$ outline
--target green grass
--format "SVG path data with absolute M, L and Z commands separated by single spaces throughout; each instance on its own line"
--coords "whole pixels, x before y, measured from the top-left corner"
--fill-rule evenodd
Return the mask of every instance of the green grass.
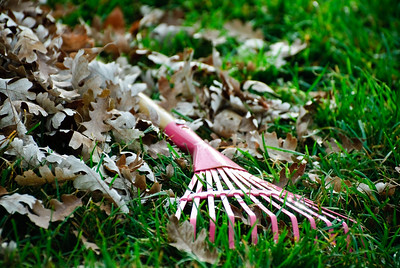
M 109 216 L 100 209 L 94 194 L 84 195 L 84 205 L 75 211 L 74 216 L 58 224 L 51 224 L 47 231 L 27 222 L 26 216 L 10 215 L 0 206 L 0 218 L 1 240 L 17 242 L 18 250 L 0 254 L 0 267 L 55 267 L 84 265 L 90 267 L 139 266 L 172 266 L 229 267 L 233 265 L 240 267 L 400 267 L 400 190 L 398 186 L 393 196 L 375 194 L 370 197 L 356 188 L 360 182 L 372 186 L 379 181 L 399 184 L 399 173 L 394 169 L 400 165 L 400 109 L 400 41 L 399 30 L 400 4 L 396 1 L 295 1 L 268 0 L 178 1 L 141 1 L 146 4 L 164 9 L 181 8 L 185 14 L 185 26 L 199 23 L 200 27 L 220 29 L 228 21 L 234 19 L 251 22 L 262 31 L 268 45 L 281 40 L 292 42 L 298 38 L 308 43 L 307 49 L 288 59 L 288 63 L 280 68 L 275 67 L 263 53 L 240 55 L 237 50 L 241 43 L 234 38 L 217 47 L 226 69 L 241 82 L 250 79 L 262 81 L 273 87 L 279 98 L 293 105 L 303 106 L 310 100 L 315 108 L 312 113 L 314 121 L 312 126 L 322 138 L 333 137 L 340 141 L 340 134 L 360 139 L 364 145 L 362 151 L 327 153 L 325 148 L 308 138 L 297 149 L 308 162 L 307 170 L 315 169 L 322 181 L 335 176 L 350 182 L 351 186 L 342 183 L 343 192 L 337 193 L 320 185 L 308 188 L 302 183 L 287 186 L 289 191 L 306 196 L 324 206 L 350 213 L 361 225 L 350 226 L 350 250 L 345 235 L 337 235 L 334 245 L 326 231 L 303 228 L 300 241 L 294 242 L 282 235 L 276 244 L 269 231 L 261 232 L 257 246 L 251 245 L 247 227 L 236 228 L 236 250 L 229 249 L 226 219 L 219 229 L 215 244 L 210 244 L 218 253 L 218 261 L 214 266 L 196 261 L 196 256 L 179 251 L 169 245 L 167 230 L 169 218 L 177 208 L 165 206 L 168 197 L 164 195 L 142 204 L 139 197 L 129 203 L 130 215 L 123 215 L 114 207 Z M 47 1 L 51 4 L 72 2 L 79 7 L 62 22 L 75 25 L 80 17 L 90 23 L 95 13 L 104 19 L 116 5 L 130 7 L 123 9 L 127 22 L 131 23 L 141 18 L 138 9 L 141 4 L 130 1 Z M 189 47 L 194 49 L 196 58 L 208 56 L 212 51 L 211 44 L 182 32 L 162 42 L 152 39 L 148 29 L 144 29 L 141 46 L 173 56 Z M 171 147 L 171 156 L 154 160 L 144 152 L 144 158 L 161 180 L 169 164 L 174 167 L 174 176 L 161 181 L 164 189 L 172 189 L 177 196 L 182 195 L 192 176 L 191 166 L 182 167 L 175 161 L 176 157 Z M 2 164 L 0 184 L 10 191 L 32 194 L 46 202 L 61 195 L 75 191 L 70 183 L 55 188 L 47 185 L 41 189 L 19 186 L 11 179 L 22 172 L 19 161 L 9 166 Z M 244 152 L 234 159 L 250 172 L 270 180 L 278 178 L 283 164 L 274 165 L 267 155 L 261 161 Z M 278 119 L 267 127 L 269 131 L 275 131 L 283 138 L 288 133 L 296 134 L 295 119 Z M 82 235 L 98 246 L 100 254 L 86 248 L 73 232 L 78 229 L 78 237 Z M 313 99 L 311 94 L 318 91 L 329 92 L 331 97 L 326 99 Z M 208 227 L 208 218 L 198 221 L 199 229 Z M 201 136 L 209 139 L 209 129 L 201 129 Z M 200 80 L 205 84 L 210 84 L 210 77 Z M 255 68 L 246 68 L 248 62 L 252 62 Z M 40 131 L 39 125 L 32 132 Z M 266 98 L 278 98 L 266 94 Z M 307 180 L 307 171 L 302 180 Z M 183 155 L 189 162 L 191 157 Z M 289 225 L 282 232 L 288 232 Z

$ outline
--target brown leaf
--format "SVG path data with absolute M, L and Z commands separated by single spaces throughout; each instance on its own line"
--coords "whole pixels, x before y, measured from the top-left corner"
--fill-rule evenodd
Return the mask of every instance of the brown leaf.
M 77 131 L 73 131 L 73 133 L 68 145 L 75 150 L 81 149 L 81 154 L 84 160 L 92 159 L 92 160 L 97 162 L 100 158 L 101 153 L 101 149 L 96 145 L 96 141 L 93 140 L 89 138 Z
M 135 178 L 135 180 L 134 185 L 141 190 L 144 191 L 147 189 L 146 176 L 144 175 L 137 174 Z
M 83 236 L 82 232 L 79 232 L 75 230 L 74 229 L 73 233 L 76 237 L 80 239 L 87 250 L 88 249 L 92 250 L 98 255 L 100 255 L 101 251 L 99 247 L 95 243 L 91 242 L 89 242 L 87 238 L 84 236 Z
M 25 59 L 27 63 L 32 63 L 38 59 L 36 52 L 40 52 L 44 54 L 48 53 L 47 52 L 47 49 L 39 39 L 37 35 L 30 29 L 28 28 L 24 28 L 24 30 L 19 33 L 17 37 L 18 39 L 13 52 L 17 54 L 20 60 L 21 60 Z
M 104 121 L 112 117 L 112 116 L 108 111 L 109 105 L 108 98 L 97 98 L 97 101 L 94 103 L 92 102 L 93 111 L 89 111 L 90 116 L 91 120 L 90 121 L 81 123 L 87 129 L 82 133 L 91 139 L 103 142 L 106 141 L 106 137 L 104 133 L 105 133 L 112 129 L 110 125 L 104 123 Z
M 0 197 L 6 194 L 8 194 L 8 191 L 6 190 L 7 189 L 2 186 L 0 186 Z
M 273 148 L 288 150 L 289 151 L 294 151 L 297 146 L 297 138 L 288 133 L 286 139 L 278 138 L 276 132 L 271 132 L 273 133 L 265 132 L 264 137 L 265 145 L 268 146 L 267 151 L 270 158 L 274 160 L 279 160 L 289 162 L 293 162 L 292 155 L 293 157 L 293 153 L 277 150 Z M 250 132 L 249 134 L 253 133 L 253 137 L 249 136 L 245 138 L 250 146 L 256 146 L 264 152 L 264 148 L 262 138 L 257 132 Z
M 30 195 L 26 194 L 20 195 L 22 194 L 15 193 L 11 195 L 5 195 L 1 196 L 0 201 L 0 205 L 4 207 L 7 211 L 8 213 L 13 214 L 17 212 L 23 215 L 28 213 L 29 212 L 28 208 L 30 208 L 34 205 L 37 200 L 36 198 Z
M 71 33 L 71 31 L 65 32 L 62 35 L 62 39 L 63 41 L 62 46 L 62 50 L 66 51 L 67 53 L 72 52 L 78 51 L 79 49 L 86 48 L 90 48 L 94 46 L 94 40 L 93 40 L 88 36 L 84 25 L 77 25 Z
M 30 100 L 34 100 L 36 96 L 36 94 L 32 92 L 28 91 L 33 85 L 32 81 L 31 83 L 27 78 L 17 79 L 19 80 L 9 79 L 4 79 L 0 78 L 0 93 L 2 93 L 6 96 L 12 101 L 24 101 L 30 99 Z
M 51 221 L 53 222 L 58 221 L 62 221 L 67 217 L 73 217 L 72 213 L 74 212 L 77 207 L 82 206 L 82 202 L 80 198 L 79 198 L 74 195 L 69 195 L 65 194 L 61 196 L 62 203 L 56 199 L 52 199 L 50 200 L 50 204 L 54 210 L 51 216 Z
M 362 149 L 363 145 L 362 141 L 360 139 L 356 138 L 351 138 L 351 139 L 345 135 L 341 133 L 339 133 L 339 136 L 342 142 L 342 144 L 343 148 L 349 152 L 350 152 L 353 150 L 359 151 Z
M 165 140 L 161 140 L 160 142 L 154 143 L 149 146 L 148 152 L 153 159 L 158 159 L 159 154 L 160 155 L 169 156 L 170 153 L 168 148 L 167 143 Z
M 388 183 L 379 182 L 375 184 L 376 189 L 379 195 L 384 196 L 393 196 L 395 191 L 396 185 L 395 185 Z
M 187 221 L 183 222 L 183 224 L 179 226 L 179 222 L 175 215 L 169 217 L 170 221 L 167 226 L 167 228 L 169 239 L 173 242 L 169 244 L 180 250 L 194 254 L 200 261 L 207 262 L 211 264 L 215 264 L 218 258 L 218 254 L 216 250 L 210 250 L 206 241 L 206 232 L 203 228 L 194 241 L 194 233 L 193 226 Z
M 330 139 L 326 141 L 323 143 L 326 148 L 326 153 L 328 154 L 333 153 L 337 153 L 341 151 L 341 149 L 338 144 L 338 143 L 335 138 L 330 138 Z
M 311 131 L 310 128 L 313 122 L 312 114 L 305 109 L 304 107 L 300 107 L 299 115 L 296 122 L 296 128 L 297 136 L 302 142 L 305 138 L 305 137 L 312 133 L 312 129 Z
M 17 175 L 15 179 L 19 185 L 28 186 L 39 186 L 48 183 L 54 183 L 57 177 L 57 182 L 60 183 L 67 181 L 74 180 L 78 175 L 74 174 L 67 169 L 63 169 L 59 167 L 55 167 L 55 174 L 53 174 L 49 167 L 47 165 L 39 167 L 39 172 L 40 176 L 36 175 L 36 173 L 31 170 L 28 170 L 23 173 L 23 175 Z
M 225 138 L 229 138 L 239 130 L 239 127 L 243 117 L 236 113 L 231 110 L 223 110 L 223 111 L 217 114 L 214 119 L 214 124 L 212 129 L 219 135 Z
M 110 27 L 115 31 L 125 32 L 125 24 L 123 12 L 119 6 L 118 6 L 113 9 L 113 10 L 108 16 L 105 20 L 103 26 L 104 29 Z
M 253 27 L 250 22 L 243 23 L 243 22 L 237 19 L 236 19 L 225 23 L 224 28 L 228 30 L 229 35 L 234 36 L 238 38 L 243 41 L 247 39 L 254 39 L 252 38 L 262 39 L 264 38 L 261 29 L 253 30 Z
M 287 185 L 290 180 L 292 184 L 296 184 L 301 176 L 303 175 L 305 171 L 306 165 L 305 163 L 303 164 L 294 163 L 291 165 L 287 171 L 287 168 L 283 168 L 280 172 L 280 178 L 279 182 L 274 182 L 274 184 L 281 188 L 283 188 Z M 288 171 L 288 174 L 285 173 Z
M 155 182 L 152 186 L 148 192 L 150 194 L 154 194 L 160 192 L 162 187 L 162 184 L 161 184 L 157 182 Z
M 51 216 L 52 213 L 50 209 L 45 208 L 39 200 L 35 200 L 37 201 L 33 204 L 32 209 L 33 213 L 32 214 L 29 210 L 27 214 L 30 220 L 38 226 L 47 229 L 49 225 Z
M 326 187 L 328 188 L 333 187 L 334 191 L 338 193 L 341 192 L 342 186 L 342 179 L 336 176 L 334 177 L 328 177 L 325 179 Z
M 160 104 L 160 106 L 161 106 L 168 111 L 175 107 L 178 102 L 177 95 L 181 93 L 182 92 L 177 91 L 175 87 L 171 88 L 170 83 L 167 78 L 163 77 L 161 77 L 158 81 L 158 88 L 160 92 L 160 93 L 164 98 Z

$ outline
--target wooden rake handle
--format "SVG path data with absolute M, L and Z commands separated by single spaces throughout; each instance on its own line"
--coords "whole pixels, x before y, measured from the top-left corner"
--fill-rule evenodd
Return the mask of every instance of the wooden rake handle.
M 152 118 L 152 116 L 151 116 L 154 112 L 158 115 L 159 121 L 159 122 L 158 126 L 162 129 L 164 130 L 168 124 L 175 121 L 175 118 L 168 112 L 143 93 L 139 93 L 138 95 L 140 99 L 139 106 L 140 111 L 145 114 Z

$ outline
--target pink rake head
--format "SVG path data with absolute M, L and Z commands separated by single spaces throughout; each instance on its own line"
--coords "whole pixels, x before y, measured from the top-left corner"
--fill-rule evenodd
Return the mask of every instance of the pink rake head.
M 215 242 L 216 223 L 217 221 L 215 203 L 216 199 L 220 199 L 229 219 L 229 247 L 234 249 L 234 233 L 235 215 L 228 200 L 235 200 L 249 217 L 249 222 L 253 229 L 251 235 L 253 244 L 257 244 L 257 217 L 253 210 L 255 206 L 266 215 L 271 226 L 275 241 L 278 241 L 278 219 L 272 210 L 282 213 L 290 219 L 295 240 L 300 238 L 299 226 L 295 213 L 304 217 L 309 221 L 312 228 L 316 229 L 316 219 L 325 223 L 328 228 L 333 226 L 333 221 L 339 220 L 344 230 L 344 234 L 348 232 L 346 221 L 355 222 L 354 220 L 325 208 L 320 207 L 310 200 L 291 193 L 254 176 L 210 146 L 186 126 L 171 122 L 165 127 L 164 131 L 178 147 L 189 150 L 193 157 L 194 175 L 185 193 L 179 200 L 179 206 L 175 216 L 179 219 L 188 202 L 193 202 L 190 218 L 190 222 L 196 232 L 196 224 L 201 200 L 207 200 L 210 219 L 209 240 Z

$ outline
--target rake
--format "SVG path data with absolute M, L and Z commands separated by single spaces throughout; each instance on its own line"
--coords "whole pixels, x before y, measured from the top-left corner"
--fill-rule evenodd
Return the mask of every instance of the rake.
M 316 204 L 312 201 L 301 196 L 292 193 L 250 174 L 243 168 L 210 146 L 186 125 L 176 123 L 174 117 L 167 112 L 144 94 L 139 93 L 140 101 L 140 110 L 148 115 L 156 113 L 159 118 L 159 126 L 170 139 L 180 148 L 186 150 L 192 155 L 194 174 L 183 196 L 179 199 L 176 216 L 179 220 L 188 203 L 193 203 L 189 219 L 196 233 L 197 218 L 200 213 L 201 201 L 207 200 L 210 221 L 209 234 L 209 240 L 214 243 L 216 234 L 217 216 L 215 202 L 221 203 L 229 219 L 228 227 L 229 247 L 234 248 L 234 237 L 235 214 L 236 208 L 233 203 L 238 204 L 248 217 L 251 228 L 251 236 L 253 244 L 257 244 L 257 228 L 260 218 L 260 214 L 264 215 L 270 224 L 275 242 L 279 237 L 278 222 L 278 214 L 286 215 L 290 220 L 295 241 L 300 239 L 299 223 L 297 216 L 306 218 L 313 229 L 317 229 L 317 222 L 322 222 L 330 232 L 337 226 L 341 226 L 346 234 L 349 230 L 347 222 L 357 223 L 354 220 Z

